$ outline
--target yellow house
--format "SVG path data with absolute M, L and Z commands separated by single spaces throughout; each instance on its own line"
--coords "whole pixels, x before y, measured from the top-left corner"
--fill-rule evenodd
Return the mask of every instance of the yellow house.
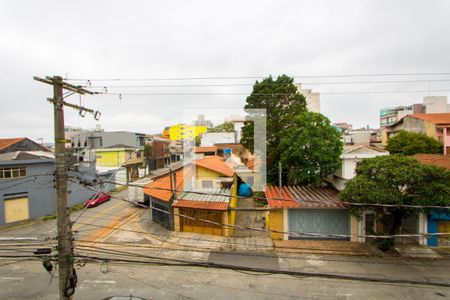
M 193 140 L 198 136 L 203 133 L 207 132 L 207 127 L 205 126 L 188 125 L 182 124 L 172 125 L 168 130 L 168 132 L 170 139 L 170 140 L 174 141 L 176 140 L 180 141 L 181 140 Z M 163 130 L 163 135 L 167 135 L 167 129 Z
M 235 211 L 230 209 L 237 207 L 237 177 L 233 169 L 221 158 L 216 156 L 213 156 L 193 162 L 195 169 L 194 177 L 192 181 L 194 184 L 192 190 L 181 193 L 173 203 L 172 206 L 174 210 L 174 227 L 175 231 L 189 232 L 227 236 L 232 236 L 233 232 L 232 227 L 226 225 L 234 225 L 235 219 Z M 201 221 L 208 220 L 209 222 Z
M 135 149 L 131 147 L 123 145 L 115 145 L 105 148 L 98 149 L 94 149 L 96 156 L 96 165 L 104 167 L 121 167 L 127 160 L 134 151 Z

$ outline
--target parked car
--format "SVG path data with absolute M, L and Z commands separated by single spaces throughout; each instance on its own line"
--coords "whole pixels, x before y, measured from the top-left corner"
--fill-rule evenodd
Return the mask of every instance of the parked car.
M 91 196 L 84 204 L 84 206 L 90 207 L 94 207 L 99 205 L 111 199 L 111 196 L 108 194 L 104 192 L 100 192 Z

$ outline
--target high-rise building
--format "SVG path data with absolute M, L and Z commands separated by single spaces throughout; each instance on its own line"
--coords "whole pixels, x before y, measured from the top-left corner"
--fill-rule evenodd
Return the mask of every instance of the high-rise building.
M 211 120 L 207 120 L 205 119 L 205 115 L 201 114 L 200 113 L 197 117 L 197 118 L 198 119 L 193 122 L 195 126 L 204 126 L 208 128 L 212 128 L 213 126 L 213 122 L 212 124 Z
M 427 96 L 423 98 L 423 103 L 417 103 L 412 105 L 406 106 L 401 106 L 386 108 L 381 109 L 379 114 L 380 126 L 382 128 L 391 125 L 400 120 L 404 117 L 409 114 L 428 113 L 443 113 L 450 112 L 450 106 L 447 102 L 447 96 Z
M 315 93 L 310 89 L 302 89 L 302 83 L 296 84 L 299 93 L 303 94 L 306 100 L 307 108 L 309 111 L 313 112 L 320 113 L 320 93 Z

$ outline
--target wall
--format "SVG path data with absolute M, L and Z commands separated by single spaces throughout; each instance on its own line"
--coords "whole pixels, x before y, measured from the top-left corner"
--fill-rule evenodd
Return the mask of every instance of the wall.
M 196 169 L 195 183 L 196 187 L 200 188 L 201 186 L 202 188 L 202 181 L 205 180 L 212 180 L 213 182 L 213 188 L 221 188 L 220 179 L 219 181 L 220 174 L 211 170 L 204 168 L 196 166 L 195 171 Z
M 127 159 L 129 154 L 132 153 L 132 150 L 111 150 L 101 149 L 98 149 L 94 150 L 96 154 L 96 162 L 97 166 L 112 167 L 120 167 L 124 164 Z
M 269 216 L 268 225 L 269 223 L 269 230 L 284 231 L 283 210 L 279 209 L 281 210 L 274 210 L 270 211 Z M 272 239 L 283 240 L 283 234 L 281 233 L 270 232 L 270 236 Z
M 53 161 L 49 161 L 37 163 L 32 163 L 21 161 L 13 161 L 11 165 L 2 164 L 2 167 L 26 166 L 26 177 L 21 180 L 17 180 L 13 179 L 14 185 L 12 185 L 11 180 L 0 180 L 0 225 L 5 225 L 4 204 L 5 195 L 9 194 L 28 195 L 29 215 L 29 219 L 33 219 L 52 214 L 56 214 L 56 201 L 55 190 L 53 186 L 53 175 L 37 176 L 34 180 L 28 176 L 39 175 L 46 173 L 50 174 L 54 172 L 54 165 Z M 82 203 L 94 193 L 90 190 L 78 184 L 69 181 L 68 188 L 68 200 L 69 206 Z M 95 177 L 95 169 L 90 166 L 80 168 L 80 172 L 70 172 L 69 175 L 91 182 Z
M 137 148 L 142 148 L 144 145 L 144 135 L 131 132 L 119 132 L 83 132 L 77 135 L 73 135 L 72 141 L 77 148 L 79 141 L 82 148 L 88 139 L 89 141 L 88 137 L 101 137 L 102 143 L 101 145 L 94 145 L 94 148 L 104 148 L 112 146 L 119 144 L 123 144 L 129 146 Z

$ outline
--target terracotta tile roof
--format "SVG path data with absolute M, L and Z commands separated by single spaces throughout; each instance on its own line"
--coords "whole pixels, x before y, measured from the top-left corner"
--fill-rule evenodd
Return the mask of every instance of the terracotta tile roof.
M 419 114 L 410 114 L 409 116 L 419 119 L 429 121 L 436 124 L 450 124 L 450 113 L 423 113 Z
M 281 208 L 285 207 L 290 208 L 346 208 L 338 197 L 338 192 L 332 188 L 326 187 L 298 186 L 284 186 L 282 189 L 282 200 L 267 199 L 268 203 L 271 208 Z M 279 198 L 279 187 L 275 186 L 267 186 L 265 192 L 267 198 Z
M 144 192 L 146 195 L 168 202 L 172 199 L 173 195 L 173 191 L 165 190 L 163 189 L 170 189 L 170 179 L 168 174 L 164 176 L 146 185 L 145 184 Z M 186 167 L 175 172 L 176 176 L 176 190 L 183 190 L 184 186 L 184 180 L 185 176 L 189 176 L 192 175 L 192 168 Z
M 217 147 L 212 146 L 210 147 L 195 147 L 194 152 L 197 153 L 214 152 L 218 151 L 217 150 Z
M 214 171 L 228 177 L 232 177 L 233 176 L 235 172 L 233 168 L 228 164 L 222 158 L 218 156 L 211 156 L 203 159 L 197 160 L 194 161 L 195 165 Z
M 26 138 L 3 138 L 5 139 L 0 139 L 0 150 L 2 150 L 16 143 L 25 139 Z
M 201 209 L 220 210 L 227 210 L 230 201 L 231 189 L 208 188 L 201 188 L 199 189 L 195 189 L 191 191 L 185 192 L 179 195 L 179 200 L 174 202 L 173 207 L 180 207 Z M 203 194 L 199 194 L 195 192 L 205 193 Z
M 413 157 L 423 164 L 436 166 L 445 168 L 450 171 L 450 155 L 436 154 L 417 154 L 413 156 L 411 157 Z

